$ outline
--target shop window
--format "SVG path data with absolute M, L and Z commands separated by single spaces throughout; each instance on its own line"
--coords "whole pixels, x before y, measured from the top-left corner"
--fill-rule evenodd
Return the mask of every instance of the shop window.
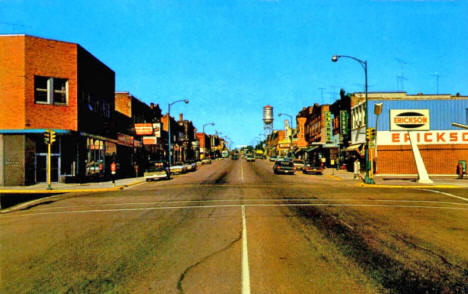
M 54 104 L 63 105 L 67 104 L 68 94 L 68 80 L 66 79 L 39 76 L 35 76 L 34 80 L 35 98 L 35 103 L 42 104 Z

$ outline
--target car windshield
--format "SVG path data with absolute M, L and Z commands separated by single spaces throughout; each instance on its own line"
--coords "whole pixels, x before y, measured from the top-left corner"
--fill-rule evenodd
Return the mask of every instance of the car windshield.
M 283 166 L 293 166 L 293 162 L 289 161 L 281 161 L 277 163 L 280 165 Z

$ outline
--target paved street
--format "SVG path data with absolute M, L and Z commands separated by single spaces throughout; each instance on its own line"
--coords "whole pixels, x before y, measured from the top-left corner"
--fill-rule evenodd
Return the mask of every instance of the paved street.
M 27 209 L 0 215 L 1 271 L 0 293 L 100 293 L 104 292 L 133 293 L 419 293 L 429 292 L 462 293 L 467 291 L 468 253 L 468 193 L 462 189 L 438 189 L 366 188 L 358 187 L 355 182 L 332 176 L 305 175 L 298 171 L 295 175 L 273 175 L 271 163 L 265 160 L 250 161 L 225 159 L 214 161 L 195 172 L 178 176 L 171 180 L 139 184 L 120 191 L 87 194 L 41 204 Z

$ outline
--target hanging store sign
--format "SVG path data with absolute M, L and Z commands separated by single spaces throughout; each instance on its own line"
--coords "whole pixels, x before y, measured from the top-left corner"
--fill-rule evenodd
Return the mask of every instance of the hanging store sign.
M 416 131 L 415 133 L 416 143 L 424 145 L 435 145 L 458 144 L 468 144 L 468 130 L 441 130 L 439 131 Z M 379 131 L 377 138 L 377 145 L 410 145 L 410 138 L 408 132 L 401 132 Z
M 149 123 L 136 123 L 135 126 L 135 131 L 137 135 L 153 135 L 153 124 Z
M 143 145 L 156 145 L 157 143 L 157 138 L 154 136 L 145 136 L 141 139 L 143 140 Z
M 400 110 L 396 110 L 392 109 L 390 112 L 390 130 L 395 131 L 403 130 L 426 131 L 430 130 L 430 124 L 429 109 L 422 109 L 418 110 L 416 109 Z
M 345 110 L 341 110 L 340 113 L 340 132 L 342 136 L 347 136 L 348 134 L 348 117 L 349 115 L 347 111 Z
M 326 111 L 324 112 L 325 128 L 325 139 L 326 143 L 328 143 L 332 141 L 331 138 L 331 113 L 330 111 Z
M 153 123 L 153 133 L 155 137 L 160 138 L 161 136 L 161 123 Z

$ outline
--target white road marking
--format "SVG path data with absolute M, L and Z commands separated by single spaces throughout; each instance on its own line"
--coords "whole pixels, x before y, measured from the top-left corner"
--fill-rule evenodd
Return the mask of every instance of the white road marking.
M 242 159 L 241 161 L 241 182 L 244 182 L 244 174 L 243 170 Z
M 242 264 L 242 294 L 249 294 L 251 293 L 250 288 L 250 278 L 249 265 L 248 256 L 247 229 L 246 225 L 245 206 L 243 205 L 241 206 L 242 210 Z
M 468 201 L 468 199 L 460 196 L 458 196 L 448 193 L 436 190 L 426 189 L 417 189 L 420 190 L 427 191 L 431 192 L 445 195 L 451 197 L 459 199 L 466 201 Z
M 341 201 L 360 202 L 384 202 L 407 203 L 432 203 L 452 205 L 468 206 L 468 204 L 455 202 L 454 202 L 423 200 L 414 200 L 370 199 L 329 199 L 307 198 L 293 198 L 285 199 L 260 198 L 256 199 L 242 199 L 243 202 L 295 202 L 293 201 L 302 202 L 337 202 Z M 201 203 L 224 202 L 239 202 L 241 199 L 207 199 L 203 200 L 167 200 L 148 202 L 133 202 L 111 203 L 67 206 L 39 207 L 35 210 L 54 210 L 68 208 L 66 209 L 85 207 L 114 206 L 137 205 L 173 204 L 178 203 Z
M 451 207 L 433 206 L 399 205 L 377 204 L 343 204 L 321 203 L 306 203 L 302 204 L 247 204 L 243 205 L 237 204 L 213 205 L 193 206 L 168 206 L 154 207 L 132 208 L 103 209 L 89 210 L 60 211 L 46 212 L 7 215 L 5 215 L 0 217 L 1 218 L 6 218 L 26 216 L 46 215 L 61 214 L 86 213 L 115 212 L 136 211 L 161 210 L 189 209 L 212 208 L 232 208 L 245 206 L 248 207 L 377 207 L 400 208 L 413 208 L 436 209 L 459 210 L 468 210 L 468 207 Z

